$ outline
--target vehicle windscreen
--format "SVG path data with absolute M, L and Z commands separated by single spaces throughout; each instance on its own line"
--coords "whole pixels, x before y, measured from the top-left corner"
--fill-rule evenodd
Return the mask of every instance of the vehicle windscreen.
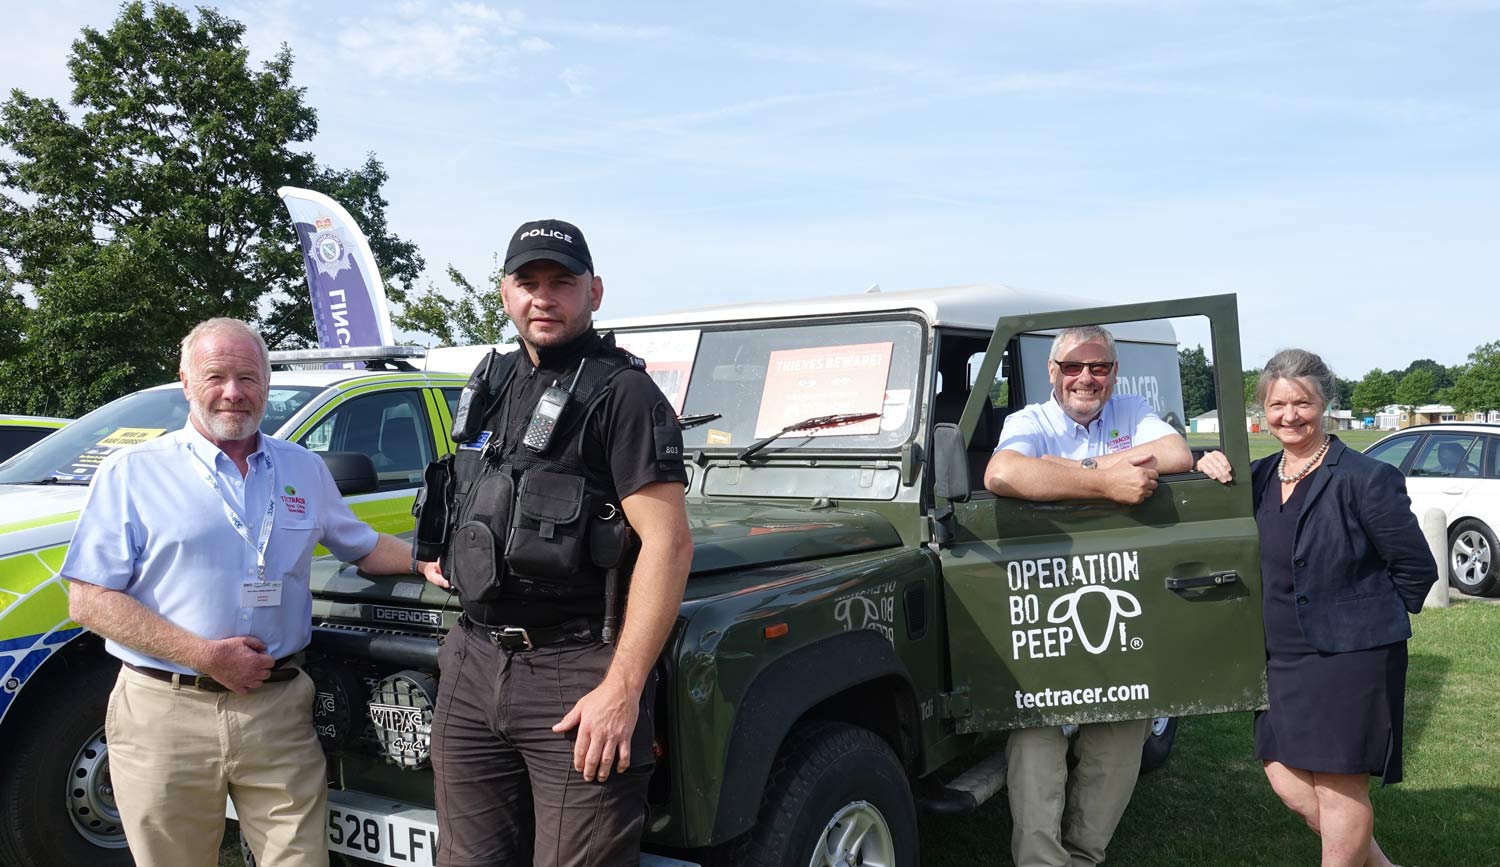
M 684 430 L 684 447 L 691 449 L 739 449 L 813 417 L 875 412 L 878 418 L 835 427 L 786 434 L 765 450 L 765 454 L 790 449 L 891 449 L 912 436 L 915 400 L 923 350 L 922 327 L 910 319 L 890 319 L 795 325 L 765 324 L 744 328 L 710 327 L 664 331 L 617 332 L 617 343 L 647 360 L 647 369 L 682 418 L 717 413 L 721 417 Z
M 182 390 L 174 388 L 136 392 L 109 403 L 78 419 L 0 466 L 0 484 L 72 483 L 87 484 L 106 455 L 124 446 L 149 440 L 183 427 L 188 417 L 188 406 Z M 272 387 L 260 431 L 273 434 L 321 389 Z

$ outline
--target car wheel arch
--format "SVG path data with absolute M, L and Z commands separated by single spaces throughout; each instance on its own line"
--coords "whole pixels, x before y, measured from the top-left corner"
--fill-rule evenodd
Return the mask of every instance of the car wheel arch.
M 761 806 L 763 791 L 783 742 L 797 723 L 812 719 L 846 722 L 868 728 L 887 741 L 908 771 L 921 761 L 916 694 L 910 675 L 888 640 L 871 630 L 855 630 L 818 641 L 775 660 L 758 674 L 741 701 L 725 750 L 721 788 L 711 840 L 718 845 L 753 828 Z M 873 702 L 870 697 L 879 694 L 887 696 L 885 702 Z M 873 715 L 862 712 L 875 708 Z

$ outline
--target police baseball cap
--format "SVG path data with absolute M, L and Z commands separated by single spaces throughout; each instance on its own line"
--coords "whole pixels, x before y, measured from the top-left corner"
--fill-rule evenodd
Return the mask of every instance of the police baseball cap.
M 510 275 L 525 264 L 538 260 L 549 260 L 559 263 L 575 275 L 594 271 L 591 255 L 581 231 L 571 223 L 558 220 L 538 220 L 522 224 L 516 231 L 507 249 L 503 272 Z

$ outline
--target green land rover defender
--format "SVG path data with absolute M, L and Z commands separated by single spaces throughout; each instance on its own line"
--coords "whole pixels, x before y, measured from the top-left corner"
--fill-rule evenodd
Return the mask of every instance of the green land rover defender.
M 660 660 L 647 864 L 918 864 L 917 813 L 970 810 L 1003 785 L 1003 751 L 989 734 L 1020 727 L 1145 718 L 1158 719 L 1144 764 L 1160 763 L 1175 731 L 1171 718 L 1265 706 L 1257 544 L 1248 488 L 1220 485 L 1196 472 L 1164 476 L 1155 494 L 1137 507 L 1099 501 L 1023 502 L 986 492 L 982 474 L 1008 412 L 1048 398 L 1047 352 L 1057 328 L 1104 323 L 1119 342 L 1119 391 L 1143 395 L 1170 424 L 1184 424 L 1177 334 L 1192 333 L 1210 348 L 1220 418 L 1244 414 L 1235 298 L 1217 296 L 1108 307 L 988 285 L 735 306 L 601 323 L 638 356 L 691 427 L 684 432 L 690 477 L 687 499 L 695 550 L 682 611 Z M 410 577 L 367 576 L 347 566 L 316 575 L 315 634 L 308 665 L 319 685 L 316 720 L 330 759 L 329 847 L 347 857 L 399 865 L 432 864 L 437 835 L 427 750 L 438 671 L 437 642 L 459 615 L 456 597 Z M 1209 445 L 1230 455 L 1239 477 L 1248 476 L 1247 432 L 1231 424 Z M 868 413 L 878 418 L 805 431 L 797 423 L 814 417 Z M 467 373 L 478 351 L 449 366 Z

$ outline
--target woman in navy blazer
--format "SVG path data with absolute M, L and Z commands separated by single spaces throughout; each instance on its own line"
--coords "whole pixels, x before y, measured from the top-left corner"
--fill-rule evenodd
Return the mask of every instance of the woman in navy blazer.
M 1322 867 L 1391 867 L 1373 836 L 1373 811 L 1368 795 L 1369 775 L 1378 773 L 1386 785 L 1401 780 L 1401 744 L 1410 613 L 1418 612 L 1436 576 L 1436 566 L 1413 515 L 1402 475 L 1395 468 L 1350 449 L 1324 431 L 1322 419 L 1336 387 L 1333 375 L 1316 354 L 1291 348 L 1275 354 L 1261 373 L 1256 390 L 1269 428 L 1284 450 L 1251 463 L 1251 483 L 1260 538 L 1269 709 L 1255 716 L 1255 748 L 1274 791 L 1322 837 Z M 1198 469 L 1227 484 L 1231 467 L 1221 452 L 1211 452 L 1200 460 Z

